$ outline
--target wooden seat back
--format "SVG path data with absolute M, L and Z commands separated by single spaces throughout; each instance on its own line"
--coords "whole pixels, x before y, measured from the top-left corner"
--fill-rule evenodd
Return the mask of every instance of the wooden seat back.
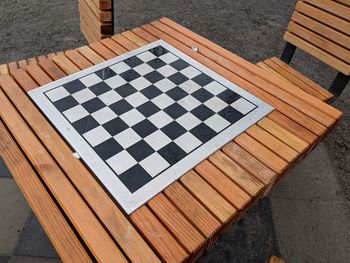
M 294 13 L 288 26 L 288 31 L 284 34 L 284 39 L 288 42 L 301 49 L 337 70 L 347 76 L 350 76 L 350 0 L 302 0 L 297 3 Z

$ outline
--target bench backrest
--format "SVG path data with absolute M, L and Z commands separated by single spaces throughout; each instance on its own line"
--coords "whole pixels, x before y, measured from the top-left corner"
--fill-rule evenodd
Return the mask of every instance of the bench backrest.
M 285 40 L 334 68 L 338 71 L 348 76 L 350 75 L 350 0 L 300 0 L 297 4 L 290 22 L 288 26 L 288 30 L 284 36 Z

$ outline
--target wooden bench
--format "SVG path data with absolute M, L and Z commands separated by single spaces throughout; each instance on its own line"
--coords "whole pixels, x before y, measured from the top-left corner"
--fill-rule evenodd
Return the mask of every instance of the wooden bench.
M 63 261 L 68 262 L 72 261 L 133 262 L 174 262 L 193 261 L 227 229 L 236 222 L 290 170 L 310 152 L 333 128 L 342 117 L 342 113 L 311 95 L 301 90 L 289 89 L 295 85 L 286 86 L 284 81 L 274 77 L 269 72 L 254 65 L 169 19 L 165 18 L 76 49 L 0 66 L 0 153 Z M 73 157 L 72 150 L 35 106 L 27 95 L 28 91 L 157 40 L 162 39 L 221 75 L 273 106 L 275 110 L 200 164 L 130 215 L 125 215 L 81 161 Z M 198 52 L 193 51 L 193 46 L 198 47 Z
M 299 88 L 316 97 L 329 103 L 340 95 L 350 79 L 350 2 L 346 0 L 304 0 L 298 1 L 287 30 L 283 38 L 288 42 L 280 59 L 276 57 L 262 61 L 257 64 L 262 68 L 266 69 L 277 77 L 295 85 Z M 293 57 L 296 48 L 299 48 L 335 69 L 339 72 L 333 83 L 328 91 L 317 84 L 288 65 Z

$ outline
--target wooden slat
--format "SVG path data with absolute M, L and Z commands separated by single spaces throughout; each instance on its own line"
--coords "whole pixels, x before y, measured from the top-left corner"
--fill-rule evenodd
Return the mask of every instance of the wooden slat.
M 200 177 L 197 173 L 192 170 L 183 176 L 180 180 L 187 189 L 204 205 L 223 223 L 225 224 L 232 220 L 232 218 L 237 214 L 237 210 L 231 205 L 217 192 Z
M 100 42 L 112 51 L 118 55 L 119 55 L 123 54 L 127 52 L 127 49 L 126 49 L 122 46 L 117 43 L 110 38 L 105 38 Z
M 62 70 L 68 74 L 72 74 L 77 72 L 81 70 L 74 64 L 64 55 L 59 55 L 52 58 L 52 59 Z
M 88 6 L 98 20 L 102 22 L 111 22 L 112 20 L 112 11 L 110 10 L 102 10 L 97 6 L 95 4 L 93 1 L 94 0 L 79 0 L 80 3 L 84 2 L 83 3 L 87 6 Z
M 267 262 L 268 263 L 285 263 L 285 261 L 275 256 L 271 256 Z
M 26 69 L 29 75 L 40 85 L 44 85 L 50 83 L 52 80 L 42 69 L 38 64 L 31 64 L 33 65 L 29 65 Z
M 132 42 L 122 35 L 121 34 L 117 34 L 117 35 L 112 36 L 112 39 L 118 43 L 118 44 L 122 46 L 128 50 L 136 49 L 138 46 L 136 44 Z
M 350 1 L 348 0 L 334 0 L 334 1 L 344 5 L 348 7 L 350 7 Z
M 9 70 L 7 64 L 4 64 L 0 65 L 0 75 L 9 74 Z
M 4 122 L 11 132 L 16 140 L 39 174 L 74 226 L 90 250 L 97 260 L 107 262 L 115 262 L 116 260 L 122 262 L 127 262 L 122 254 L 86 204 L 81 198 L 69 181 L 46 150 L 23 120 L 16 110 L 6 98 L 5 94 L 0 89 L 0 103 L 2 106 L 0 110 L 0 115 Z M 10 77 L 2 76 L 0 79 L 0 83 L 2 87 L 10 80 Z
M 116 54 L 106 47 L 100 42 L 94 42 L 96 43 L 92 43 L 88 46 L 92 49 L 102 57 L 107 60 L 107 59 L 111 59 L 115 57 L 116 55 Z
M 130 40 L 137 45 L 140 46 L 146 45 L 148 42 L 143 39 L 131 31 L 126 31 L 120 34 L 122 34 L 122 35 Z
M 140 230 L 151 244 L 158 252 L 162 260 L 166 262 L 183 262 L 189 256 L 186 252 L 181 246 L 167 230 L 152 213 L 146 206 L 142 206 L 134 212 L 130 216 L 134 223 Z
M 145 262 L 157 262 L 158 259 L 142 238 L 132 226 L 131 224 L 99 184 L 81 162 L 73 157 L 73 152 L 30 101 L 28 97 L 24 94 L 12 79 L 8 78 L 0 79 L 0 83 L 7 94 L 11 98 L 22 115 L 31 126 L 33 130 L 42 141 L 55 159 L 60 165 L 72 182 L 80 192 L 109 231 L 113 237 L 118 243 L 125 253 L 132 261 Z
M 132 29 L 131 31 L 139 36 L 150 43 L 155 41 L 158 40 L 157 38 L 150 34 L 146 31 L 139 27 Z
M 27 61 L 25 60 L 21 60 L 19 61 L 18 62 L 19 68 L 23 68 L 22 69 L 26 68 L 27 64 Z
M 65 75 L 65 74 L 54 62 L 49 59 L 43 59 L 39 61 L 40 68 L 41 67 L 53 80 L 57 80 L 64 77 Z
M 51 241 L 62 261 L 67 262 L 73 259 L 75 262 L 92 262 L 92 261 L 69 224 L 64 217 L 59 209 L 34 171 L 17 145 L 14 141 L 1 120 L 0 121 L 0 154 L 10 171 L 19 187 Z
M 18 62 L 10 62 L 8 65 L 9 71 L 11 75 L 13 71 L 19 68 L 19 67 L 17 63 Z
M 31 78 L 30 78 L 28 74 L 24 73 L 26 72 L 21 69 L 19 69 L 12 72 L 12 76 L 15 78 L 18 83 L 24 87 L 26 91 L 29 91 L 37 87 L 38 86 L 36 82 Z
M 179 183 L 175 182 L 164 190 L 164 193 L 184 216 L 195 226 L 196 226 L 201 233 L 209 240 L 216 234 L 219 229 L 221 225 L 219 221 L 195 198 Z
M 243 68 L 271 83 L 275 85 L 275 91 L 281 89 L 292 94 L 302 100 L 335 119 L 339 120 L 342 115 L 340 111 L 334 108 L 327 104 L 321 104 L 320 106 L 319 100 L 310 95 L 303 92 L 296 92 L 294 88 L 295 86 L 275 78 L 270 74 L 264 70 L 261 69 L 255 65 L 225 49 L 218 45 L 199 35 L 180 25 L 166 18 L 159 20 L 165 24 L 178 31 L 197 42 L 206 47 L 209 48 L 221 56 L 226 58 Z
M 149 201 L 148 204 L 152 211 L 156 214 L 159 219 L 165 226 L 176 238 L 179 241 L 189 254 L 193 254 L 197 251 L 204 245 L 205 239 L 195 228 L 164 195 L 160 193 Z
M 315 0 L 304 0 L 302 1 L 306 2 L 326 11 L 344 19 L 350 21 L 350 8 L 344 6 L 333 1 Z
M 104 61 L 104 59 L 90 48 L 91 47 L 85 46 L 84 46 L 77 49 L 79 52 L 80 53 L 86 58 L 93 64 L 98 64 Z
M 78 52 L 75 50 L 70 50 L 65 52 L 66 57 L 68 57 L 71 61 L 75 60 L 74 61 L 73 63 L 79 67 L 79 68 L 84 69 L 91 67 L 93 64 L 89 61 L 83 56 Z

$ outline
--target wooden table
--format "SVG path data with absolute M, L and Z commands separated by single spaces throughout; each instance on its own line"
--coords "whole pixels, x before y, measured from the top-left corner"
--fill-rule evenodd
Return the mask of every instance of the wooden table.
M 0 66 L 0 153 L 63 261 L 67 261 L 138 262 L 158 262 L 163 260 L 169 262 L 194 261 L 225 229 L 238 220 L 286 174 L 296 163 L 304 158 L 333 128 L 342 117 L 342 113 L 290 84 L 262 69 L 168 19 L 165 18 L 77 49 Z M 158 39 L 162 39 L 216 72 L 273 106 L 275 110 L 189 172 L 129 216 L 123 213 L 80 160 L 73 158 L 73 152 L 26 95 L 28 91 L 146 44 Z M 198 52 L 193 51 L 192 47 L 198 47 Z

